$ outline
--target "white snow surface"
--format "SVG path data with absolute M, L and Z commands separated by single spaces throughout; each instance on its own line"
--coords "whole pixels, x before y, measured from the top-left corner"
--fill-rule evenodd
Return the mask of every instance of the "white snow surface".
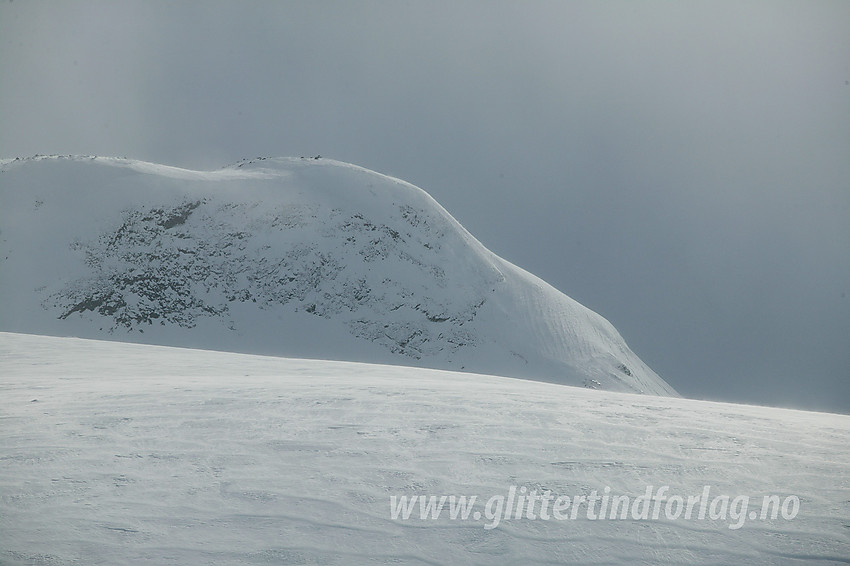
M 83 337 L 282 356 L 356 361 L 457 370 L 622 391 L 676 396 L 676 392 L 631 351 L 611 323 L 536 277 L 489 252 L 424 191 L 402 181 L 349 164 L 326 159 L 280 158 L 247 161 L 205 173 L 115 157 L 40 157 L 0 161 L 0 331 Z
M 850 416 L 601 391 L 483 375 L 381 365 L 269 357 L 92 340 L 0 333 L 0 564 L 36 564 L 205 564 L 850 564 L 850 482 L 848 476 Z M 699 495 L 707 485 L 713 495 L 749 496 L 752 511 L 764 495 L 800 498 L 799 513 L 792 519 L 749 520 L 734 530 L 728 520 L 592 520 L 580 515 L 574 520 L 511 518 L 488 530 L 486 520 L 391 518 L 390 496 L 477 495 L 481 500 L 508 493 L 511 486 L 571 496 L 597 490 L 635 497 L 666 484 L 669 496 Z

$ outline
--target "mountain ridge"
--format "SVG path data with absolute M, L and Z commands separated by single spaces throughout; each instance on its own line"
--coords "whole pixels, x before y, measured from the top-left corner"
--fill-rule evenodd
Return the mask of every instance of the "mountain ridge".
M 1 287 L 10 291 L 0 306 L 0 330 L 96 337 L 246 352 L 411 365 L 511 376 L 605 389 L 675 395 L 674 391 L 633 353 L 608 321 L 524 270 L 491 253 L 425 191 L 406 182 L 350 164 L 323 158 L 260 158 L 245 160 L 215 171 L 194 171 L 123 158 L 41 156 L 0 162 L 0 193 L 5 204 L 0 215 Z

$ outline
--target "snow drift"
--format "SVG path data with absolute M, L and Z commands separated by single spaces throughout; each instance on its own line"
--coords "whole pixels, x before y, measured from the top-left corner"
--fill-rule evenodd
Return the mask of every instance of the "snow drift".
M 561 387 L 551 384 L 427 369 L 291 359 L 121 343 L 0 333 L 0 447 L 0 563 L 9 565 L 392 564 L 578 564 L 821 565 L 850 563 L 847 463 L 850 459 L 850 416 Z M 512 487 L 561 496 L 591 493 L 640 496 L 653 485 L 653 503 L 662 509 L 658 519 L 612 518 L 591 520 L 584 512 L 573 521 L 515 516 L 488 530 L 484 518 L 392 518 L 391 496 L 476 495 L 483 499 L 504 494 Z M 706 486 L 739 512 L 740 529 L 730 517 L 667 518 L 667 504 L 676 496 L 702 495 Z M 799 498 L 799 512 L 791 519 L 764 513 L 763 497 Z M 733 503 L 742 495 L 751 498 L 746 513 Z
M 211 172 L 192 171 L 126 159 L 85 157 L 40 157 L 2 161 L 0 170 L 0 290 L 0 330 L 175 345 L 216 350 L 420 366 L 509 376 L 610 390 L 675 395 L 675 391 L 636 356 L 608 321 L 529 273 L 491 253 L 425 192 L 405 182 L 355 166 L 326 159 L 255 159 Z

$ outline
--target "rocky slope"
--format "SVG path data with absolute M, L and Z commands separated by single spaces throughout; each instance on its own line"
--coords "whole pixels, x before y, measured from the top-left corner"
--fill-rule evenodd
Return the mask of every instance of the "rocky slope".
M 156 343 L 255 353 L 413 365 L 512 376 L 604 389 L 676 395 L 674 391 L 636 356 L 607 321 L 534 276 L 490 253 L 424 191 L 404 182 L 348 164 L 325 159 L 282 158 L 248 160 L 217 171 L 197 172 L 125 159 L 53 156 L 3 161 L 0 165 L 0 290 L 0 326 L 1 330 Z

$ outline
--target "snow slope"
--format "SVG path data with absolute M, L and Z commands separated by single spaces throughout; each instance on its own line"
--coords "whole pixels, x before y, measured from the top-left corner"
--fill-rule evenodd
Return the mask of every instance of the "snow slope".
M 122 343 L 0 333 L 0 564 L 20 564 L 346 564 L 850 564 L 850 483 L 848 477 L 850 417 L 846 416 L 589 390 L 497 377 L 412 368 L 255 356 Z M 707 485 L 712 496 L 751 497 L 748 511 L 757 514 L 763 495 L 799 498 L 799 512 L 791 519 L 748 519 L 736 528 L 730 519 L 589 520 L 583 513 L 574 520 L 509 518 L 488 530 L 486 519 L 391 518 L 391 496 L 476 495 L 483 499 L 508 493 L 511 487 L 569 496 L 610 489 L 611 494 L 642 495 L 647 487 L 670 486 L 665 496 L 700 494 Z
M 126 159 L 85 157 L 39 157 L 0 161 L 0 330 L 184 346 L 215 350 L 420 366 L 511 376 L 612 390 L 675 395 L 674 391 L 630 350 L 610 323 L 536 277 L 490 253 L 424 191 L 401 181 L 345 163 L 322 159 L 258 159 L 211 172 L 192 171 Z

